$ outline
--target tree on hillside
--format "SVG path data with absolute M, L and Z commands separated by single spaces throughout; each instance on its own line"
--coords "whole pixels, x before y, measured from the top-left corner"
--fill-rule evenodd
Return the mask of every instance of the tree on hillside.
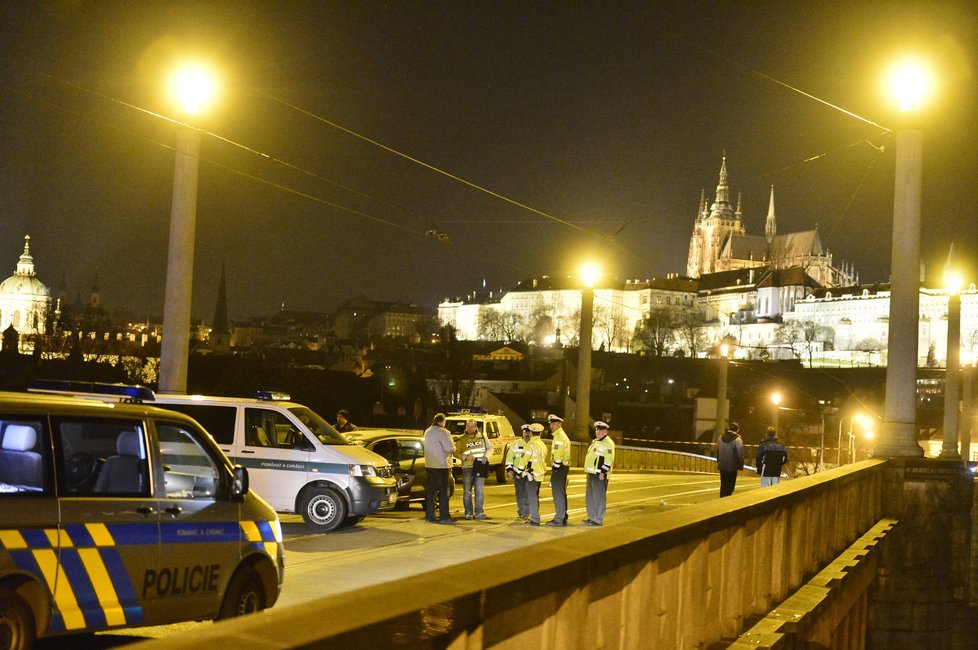
M 649 316 L 638 323 L 632 340 L 633 349 L 644 351 L 651 356 L 664 356 L 667 350 L 675 344 L 676 336 L 676 320 L 673 311 L 661 308 L 655 308 L 650 311 Z

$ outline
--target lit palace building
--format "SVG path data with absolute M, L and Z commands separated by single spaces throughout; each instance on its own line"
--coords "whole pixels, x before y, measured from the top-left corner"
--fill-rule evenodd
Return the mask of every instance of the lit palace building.
M 747 234 L 740 196 L 735 207 L 731 201 L 724 157 L 713 202 L 708 205 L 702 193 L 690 241 L 686 275 L 671 274 L 665 278 L 603 282 L 595 287 L 593 347 L 614 351 L 641 351 L 650 353 L 707 356 L 722 342 L 730 344 L 739 358 L 800 359 L 806 363 L 829 365 L 885 365 L 890 293 L 888 284 L 862 285 L 852 265 L 834 263 L 832 253 L 824 247 L 817 229 L 778 234 L 773 186 L 763 236 Z M 462 298 L 444 300 L 439 306 L 440 321 L 456 328 L 458 338 L 576 345 L 581 303 L 581 283 L 575 278 L 545 276 L 523 280 L 507 292 L 475 291 Z M 943 365 L 946 353 L 948 289 L 921 288 L 920 365 Z M 961 293 L 962 345 L 966 357 L 978 341 L 978 299 L 973 285 Z

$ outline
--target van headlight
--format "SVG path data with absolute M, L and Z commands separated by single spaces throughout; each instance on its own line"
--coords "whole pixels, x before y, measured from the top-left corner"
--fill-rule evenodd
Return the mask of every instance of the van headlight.
M 349 467 L 349 475 L 357 477 L 372 476 L 374 477 L 378 475 L 375 467 L 371 465 L 350 464 Z

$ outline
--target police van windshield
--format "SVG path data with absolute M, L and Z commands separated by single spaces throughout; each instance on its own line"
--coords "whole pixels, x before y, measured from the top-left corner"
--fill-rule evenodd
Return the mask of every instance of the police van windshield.
M 338 432 L 327 422 L 316 413 L 307 407 L 293 407 L 288 410 L 299 419 L 319 440 L 322 444 L 329 445 L 347 445 L 351 444 L 343 435 Z
M 445 426 L 453 436 L 459 435 L 464 433 L 468 418 L 464 418 L 460 419 L 446 419 L 446 424 Z M 484 426 L 484 422 L 478 420 L 474 420 L 479 433 L 483 432 Z

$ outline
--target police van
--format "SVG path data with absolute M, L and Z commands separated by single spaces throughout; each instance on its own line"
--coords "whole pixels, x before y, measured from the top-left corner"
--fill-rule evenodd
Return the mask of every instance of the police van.
M 212 436 L 231 461 L 248 469 L 252 488 L 281 513 L 300 513 L 308 527 L 323 533 L 358 523 L 367 515 L 394 508 L 397 501 L 397 482 L 389 462 L 380 455 L 351 443 L 320 416 L 306 406 L 291 401 L 287 394 L 260 390 L 254 398 L 236 398 L 195 395 L 154 394 L 143 387 L 148 400 L 163 408 L 179 411 L 197 420 Z M 113 384 L 37 380 L 28 390 L 112 399 Z
M 188 416 L 140 404 L 107 403 L 66 397 L 0 392 L 0 647 L 28 648 L 36 637 L 228 617 L 272 607 L 279 595 L 284 569 L 280 524 L 274 509 L 249 488 L 248 470 L 233 466 L 207 433 Z

